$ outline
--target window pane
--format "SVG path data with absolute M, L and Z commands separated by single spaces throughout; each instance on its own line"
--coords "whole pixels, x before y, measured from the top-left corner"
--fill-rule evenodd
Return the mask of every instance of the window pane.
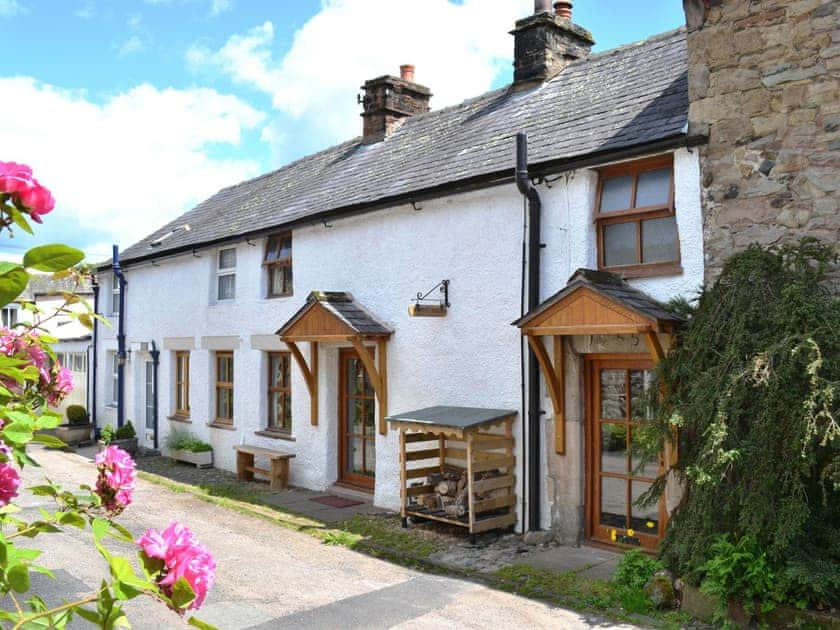
M 264 257 L 265 262 L 271 262 L 276 261 L 278 253 L 279 245 L 278 241 L 278 237 L 270 237 L 266 246 L 265 259 Z
M 603 226 L 604 262 L 606 267 L 634 264 L 638 262 L 636 256 L 636 223 L 632 222 L 618 223 Z
M 642 221 L 641 225 L 642 233 L 642 262 L 649 263 L 675 261 L 678 257 L 676 217 L 670 216 Z
M 291 236 L 286 236 L 281 239 L 280 244 L 279 258 L 291 258 L 292 252 L 292 243 Z
M 644 407 L 646 393 L 651 387 L 655 377 L 653 371 L 649 370 L 632 370 L 630 374 L 631 398 L 631 418 L 634 420 L 639 420 L 650 414 L 651 410 Z
M 235 268 L 236 262 L 236 250 L 232 248 L 230 249 L 219 250 L 219 261 L 218 269 L 230 269 Z
M 601 418 L 608 419 L 615 419 L 626 420 L 626 391 L 625 370 L 606 369 L 601 371 L 600 376 Z
M 229 383 L 233 382 L 233 359 L 229 356 L 220 356 L 218 359 L 218 368 L 217 381 L 222 382 Z
M 291 267 L 285 266 L 273 266 L 269 268 L 269 295 L 274 296 L 290 295 L 292 292 L 292 285 L 291 281 L 292 275 L 292 271 Z
M 631 206 L 631 201 L 633 181 L 633 176 L 622 176 L 604 180 L 602 190 L 600 212 L 603 213 L 629 209 Z
M 231 389 L 221 388 L 217 390 L 217 418 L 224 420 L 232 420 L 233 416 L 233 393 Z
M 631 473 L 636 477 L 641 477 L 649 479 L 655 479 L 658 475 L 658 463 L 655 458 L 651 460 L 642 456 L 641 449 L 634 444 L 633 439 L 633 431 L 631 428 Z
M 636 201 L 635 207 L 639 208 L 656 205 L 664 205 L 668 203 L 670 196 L 670 190 L 671 168 L 661 169 L 662 170 L 648 171 L 639 173 L 638 178 Z
M 235 275 L 233 274 L 224 275 L 218 276 L 218 299 L 231 299 L 235 297 Z
M 627 458 L 627 426 L 623 424 L 602 423 L 601 428 L 601 470 L 605 472 L 610 472 L 622 474 L 626 474 L 628 465 Z
M 604 477 L 601 480 L 601 503 L 600 508 L 601 516 L 600 520 L 601 524 L 613 527 L 622 528 L 626 528 L 627 500 L 627 481 L 623 479 Z
M 659 513 L 658 501 L 652 505 L 642 508 L 632 504 L 631 508 L 632 512 L 631 527 L 638 532 L 653 535 L 658 535 Z M 632 481 L 632 500 L 634 504 L 639 497 L 650 488 L 651 484 L 637 481 Z

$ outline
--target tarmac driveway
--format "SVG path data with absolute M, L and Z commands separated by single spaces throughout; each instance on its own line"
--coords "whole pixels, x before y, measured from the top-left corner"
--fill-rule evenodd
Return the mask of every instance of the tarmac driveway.
M 585 616 L 458 579 L 423 574 L 335 546 L 326 545 L 311 536 L 279 527 L 263 520 L 209 504 L 188 494 L 176 493 L 139 479 L 134 503 L 120 518 L 120 522 L 138 535 L 150 527 L 161 529 L 174 519 L 186 524 L 214 554 L 218 565 L 217 581 L 198 617 L 223 629 L 267 628 L 549 628 L 632 627 L 611 625 Z M 73 529 L 66 534 L 42 535 L 27 543 L 45 550 L 42 563 L 56 572 L 57 581 L 37 576 L 32 581 L 50 604 L 91 592 L 108 570 L 104 562 L 91 549 L 88 533 Z M 82 483 L 92 484 L 96 473 L 90 461 L 76 454 L 33 449 L 33 455 L 44 467 L 25 470 L 25 485 L 41 483 L 47 477 L 72 489 Z M 128 603 L 127 610 L 134 628 L 153 629 L 186 627 L 176 615 L 151 601 L 140 600 Z M 25 493 L 20 504 L 28 512 L 49 502 Z M 74 627 L 86 627 L 79 620 Z

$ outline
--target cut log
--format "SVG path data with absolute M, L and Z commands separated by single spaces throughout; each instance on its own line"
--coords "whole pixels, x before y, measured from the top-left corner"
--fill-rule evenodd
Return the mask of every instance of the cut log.
M 438 483 L 435 489 L 438 494 L 445 496 L 453 496 L 457 494 L 458 490 L 458 481 L 445 480 Z

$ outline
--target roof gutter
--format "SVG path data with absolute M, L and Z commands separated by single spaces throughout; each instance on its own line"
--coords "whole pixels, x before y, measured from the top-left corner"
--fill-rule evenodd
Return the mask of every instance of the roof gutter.
M 528 168 L 527 134 L 520 132 L 516 136 L 516 163 L 515 180 L 518 190 L 527 200 L 528 207 L 527 288 L 528 313 L 540 304 L 541 240 L 541 213 L 542 205 L 539 193 L 531 181 Z M 540 460 L 541 411 L 539 403 L 539 368 L 535 353 L 529 347 L 528 353 L 527 388 L 527 447 L 524 451 L 527 469 L 528 531 L 540 530 Z M 525 423 L 523 418 L 523 434 L 525 434 Z M 524 337 L 520 343 L 525 344 Z
M 137 256 L 123 262 L 123 268 L 153 260 L 157 261 L 195 251 L 200 248 L 208 248 L 234 242 L 263 237 L 282 229 L 288 230 L 331 221 L 336 219 L 364 214 L 385 208 L 411 204 L 447 196 L 468 193 L 494 186 L 509 184 L 516 180 L 509 168 L 449 182 L 436 186 L 380 199 L 375 201 L 359 203 L 324 211 L 295 220 L 269 227 L 242 233 L 230 237 L 220 238 Z M 699 135 L 690 136 L 680 133 L 656 141 L 619 149 L 609 149 L 580 156 L 551 160 L 529 165 L 529 171 L 532 179 L 628 159 L 679 148 L 689 148 L 707 143 L 707 136 Z M 107 261 L 96 268 L 100 271 L 105 271 L 113 265 Z

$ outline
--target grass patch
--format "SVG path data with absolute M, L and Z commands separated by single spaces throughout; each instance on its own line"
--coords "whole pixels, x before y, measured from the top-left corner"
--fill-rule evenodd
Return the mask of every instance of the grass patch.
M 342 522 L 337 527 L 360 537 L 355 546 L 374 548 L 419 559 L 427 559 L 433 554 L 445 548 L 441 542 L 424 537 L 421 532 L 403 529 L 397 517 L 368 515 L 357 515 L 350 519 Z
M 503 590 L 527 597 L 542 600 L 572 609 L 592 612 L 623 620 L 652 625 L 670 630 L 686 627 L 692 617 L 684 613 L 673 611 L 661 612 L 654 609 L 642 590 L 619 583 L 583 577 L 573 572 L 556 573 L 526 565 L 514 565 L 498 570 L 490 576 L 491 583 Z
M 208 495 L 227 498 L 247 503 L 265 505 L 259 498 L 259 493 L 248 489 L 236 483 L 230 483 L 228 484 L 202 484 L 197 487 Z

